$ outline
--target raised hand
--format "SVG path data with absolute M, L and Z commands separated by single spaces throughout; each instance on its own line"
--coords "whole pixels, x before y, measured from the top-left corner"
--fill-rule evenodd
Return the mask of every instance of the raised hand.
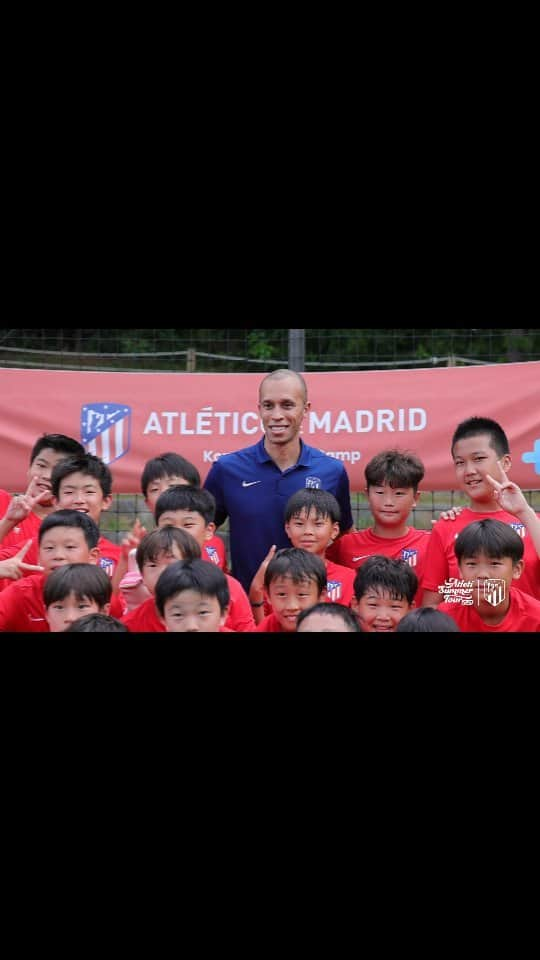
M 27 573 L 44 572 L 44 566 L 29 564 L 24 562 L 24 557 L 33 541 L 31 537 L 24 545 L 18 553 L 7 559 L 0 561 L 0 577 L 18 580 Z
M 16 524 L 26 519 L 32 511 L 35 505 L 40 502 L 45 498 L 50 498 L 50 490 L 44 490 L 34 497 L 33 492 L 38 477 L 32 477 L 29 486 L 24 494 L 14 496 L 11 501 L 7 511 L 5 515 L 5 519 Z
M 501 508 L 517 516 L 524 512 L 528 512 L 532 509 L 528 503 L 520 487 L 514 482 L 510 480 L 498 460 L 502 482 L 498 481 L 489 474 L 486 474 L 486 478 L 493 489 L 493 496 Z

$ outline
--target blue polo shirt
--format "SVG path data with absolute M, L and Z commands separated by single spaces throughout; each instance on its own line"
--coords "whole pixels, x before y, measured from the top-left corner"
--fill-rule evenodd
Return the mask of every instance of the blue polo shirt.
M 218 527 L 229 516 L 230 545 L 233 574 L 248 593 L 253 577 L 273 543 L 279 548 L 293 546 L 284 531 L 284 512 L 287 501 L 292 494 L 303 487 L 313 487 L 331 492 L 339 503 L 341 511 L 341 528 L 343 532 L 354 526 L 350 500 L 349 477 L 343 464 L 317 449 L 300 441 L 300 455 L 296 464 L 282 472 L 265 450 L 264 436 L 258 443 L 233 453 L 222 455 L 211 467 L 204 485 L 216 499 L 216 523 Z

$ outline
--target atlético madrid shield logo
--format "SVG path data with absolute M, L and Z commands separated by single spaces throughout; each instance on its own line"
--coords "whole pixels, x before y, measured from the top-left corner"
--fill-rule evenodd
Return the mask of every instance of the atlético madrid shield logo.
M 81 442 L 88 452 L 101 458 L 105 464 L 109 464 L 117 460 L 130 450 L 131 408 L 124 404 L 110 403 L 89 403 L 84 405 L 81 410 Z

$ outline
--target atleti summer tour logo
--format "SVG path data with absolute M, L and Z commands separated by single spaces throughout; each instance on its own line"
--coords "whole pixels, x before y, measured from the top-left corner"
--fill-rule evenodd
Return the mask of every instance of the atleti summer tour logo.
M 455 578 L 448 578 L 443 585 L 439 585 L 438 592 L 442 594 L 444 601 L 450 603 L 460 603 L 464 605 L 473 605 L 473 599 L 474 581 L 462 580 Z M 506 582 L 499 578 L 490 578 L 477 584 L 477 602 L 485 600 L 495 607 L 504 601 L 506 596 Z

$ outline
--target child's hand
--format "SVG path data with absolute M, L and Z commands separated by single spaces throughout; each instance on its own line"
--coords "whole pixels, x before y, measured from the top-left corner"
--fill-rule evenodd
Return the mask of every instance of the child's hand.
M 34 485 L 37 478 L 33 476 L 25 494 L 13 496 L 4 518 L 16 524 L 27 518 L 32 511 L 35 505 L 40 502 L 45 497 L 50 497 L 50 491 L 46 490 L 41 491 L 37 496 L 33 496 Z
M 493 488 L 493 496 L 501 508 L 517 516 L 532 509 L 528 503 L 520 487 L 514 482 L 509 480 L 499 461 L 498 462 L 502 478 L 502 483 L 496 480 L 487 473 L 486 478 Z
M 455 520 L 460 514 L 464 508 L 463 506 L 457 505 L 445 511 L 441 511 L 439 519 L 448 520 Z M 432 518 L 432 526 L 438 521 Z
M 23 559 L 32 543 L 31 537 L 24 545 L 19 552 L 10 558 L 0 561 L 0 577 L 10 578 L 16 580 L 24 576 L 25 572 L 33 573 L 38 572 L 44 572 L 44 566 L 25 563 Z
M 123 554 L 127 561 L 131 550 L 138 547 L 142 539 L 147 533 L 146 529 L 140 522 L 139 518 L 137 518 L 130 532 L 122 539 L 121 544 Z
M 272 545 L 270 549 L 260 565 L 252 581 L 249 592 L 249 598 L 251 603 L 259 603 L 264 600 L 264 578 L 267 567 L 270 561 L 276 553 L 276 545 Z

